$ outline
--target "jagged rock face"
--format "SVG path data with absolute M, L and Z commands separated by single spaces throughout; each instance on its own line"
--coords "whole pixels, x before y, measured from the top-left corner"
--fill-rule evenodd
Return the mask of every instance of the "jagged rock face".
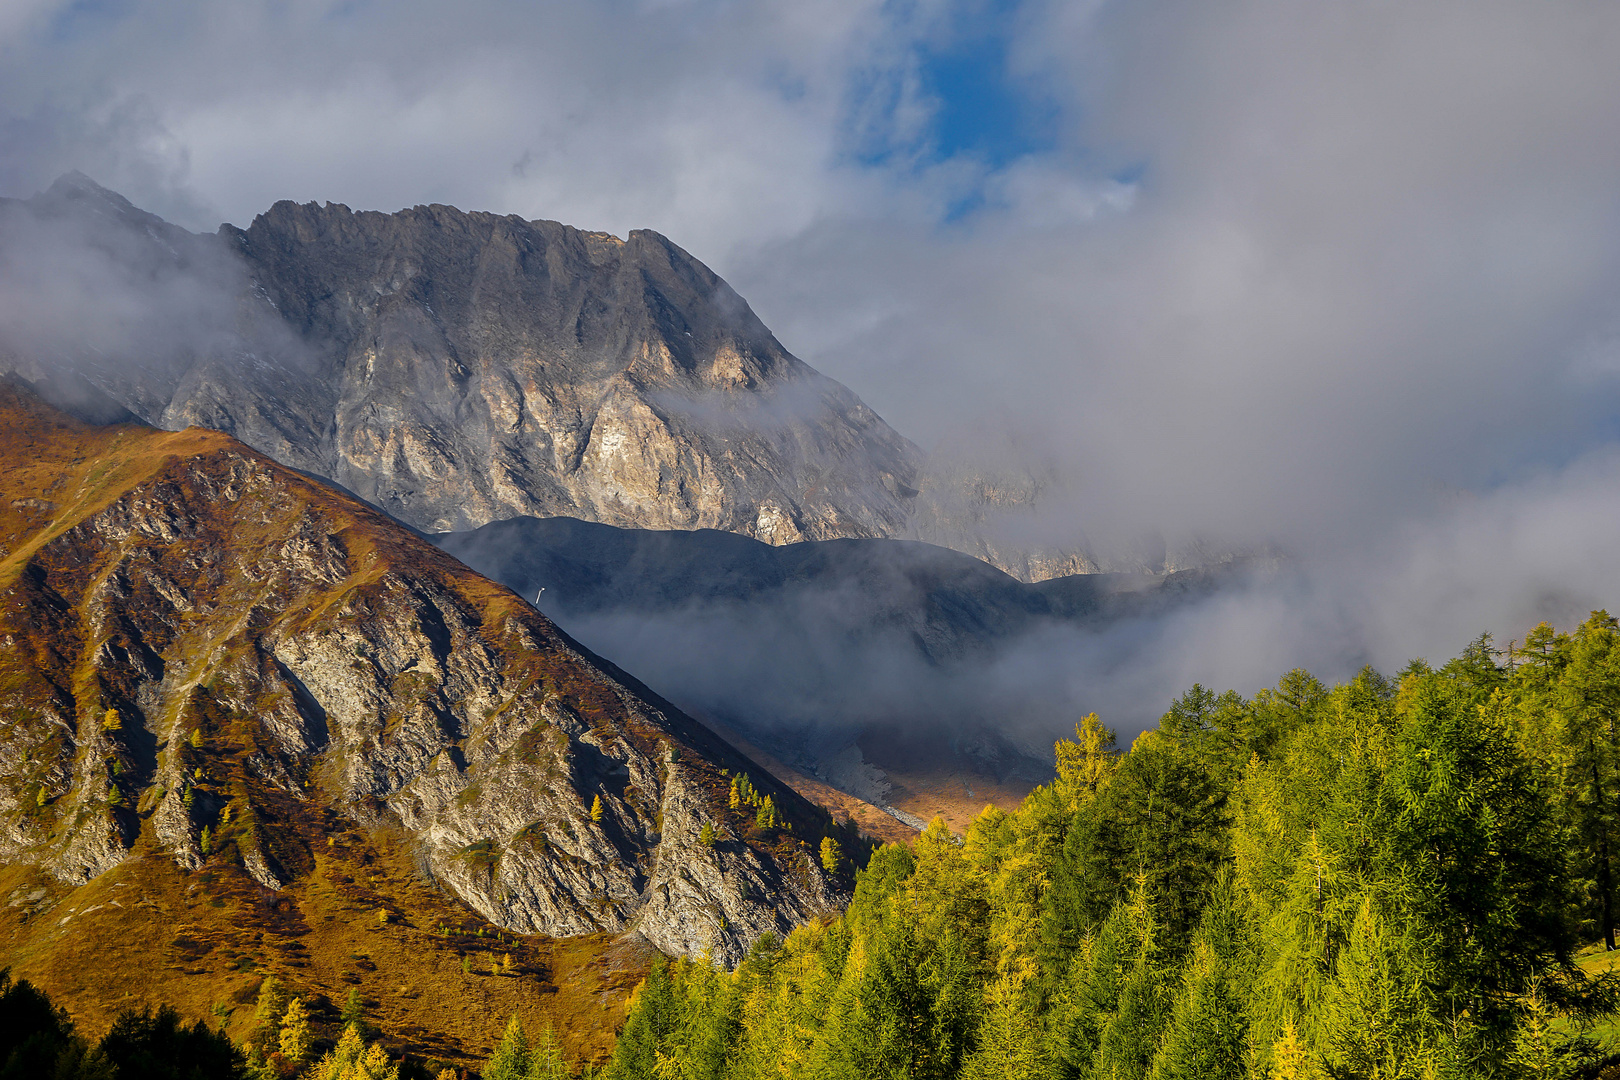
M 666 528 L 720 528 L 779 543 L 814 537 L 890 535 L 903 523 L 914 483 L 914 449 L 853 395 L 788 354 L 727 284 L 677 246 L 652 231 L 635 231 L 625 241 L 556 224 L 434 206 L 387 214 L 282 202 L 243 230 L 221 230 L 242 254 L 252 280 L 311 349 L 326 392 L 306 422 L 323 444 L 283 449 L 418 527 L 442 531 L 525 514 L 565 514 L 607 522 Z M 191 421 L 233 431 L 250 443 L 277 437 L 239 407 L 230 373 L 203 370 L 186 382 L 164 413 L 164 427 Z
M 87 415 L 113 419 L 122 410 L 158 427 L 206 426 L 229 433 L 286 465 L 331 479 L 424 532 L 463 530 L 521 516 L 566 516 L 633 529 L 720 529 L 776 544 L 839 538 L 915 538 L 970 554 L 1027 583 L 1095 571 L 1164 573 L 1230 559 L 1232 552 L 1155 540 L 1107 551 L 1063 530 L 1055 542 L 1035 527 L 1052 508 L 1054 471 L 993 429 L 962 431 L 926 459 L 849 391 L 791 356 L 725 282 L 662 235 L 636 230 L 626 240 L 551 223 L 429 205 L 391 214 L 281 201 L 243 230 L 223 225 L 217 236 L 199 236 L 175 227 L 72 173 L 29 201 L 0 199 L 0 368 L 55 385 Z M 87 385 L 63 385 L 69 369 Z
M 227 860 L 274 890 L 306 870 L 331 814 L 408 833 L 425 870 L 490 922 L 518 932 L 559 935 L 636 929 L 664 950 L 734 961 L 761 932 L 783 932 L 844 899 L 796 833 L 753 828 L 726 805 L 727 771 L 751 773 L 802 837 L 815 840 L 822 815 L 687 717 L 576 646 L 534 609 L 360 504 L 283 469 L 217 432 L 83 427 L 0 385 L 0 714 L 8 718 L 0 761 L 0 858 L 40 863 L 65 882 L 85 882 L 138 850 L 163 850 L 185 869 Z M 719 827 L 713 846 L 698 841 L 706 821 Z
M 387 214 L 281 201 L 243 230 L 224 225 L 216 239 L 184 234 L 81 177 L 68 177 L 37 198 L 0 207 L 0 248 L 93 249 L 95 267 L 129 294 L 110 304 L 162 310 L 187 297 L 177 322 L 206 328 L 168 341 L 144 332 L 138 356 L 108 362 L 108 341 L 82 342 L 76 362 L 87 378 L 145 421 L 172 431 L 193 424 L 225 431 L 283 463 L 330 478 L 413 526 L 430 531 L 460 530 L 519 515 L 559 515 L 647 528 L 718 528 L 777 543 L 820 538 L 890 536 L 902 529 L 915 493 L 918 452 L 849 391 L 788 354 L 736 293 L 710 270 L 656 232 L 633 231 L 626 240 L 543 221 L 428 206 Z M 38 381 L 46 368 L 16 348 L 11 367 Z

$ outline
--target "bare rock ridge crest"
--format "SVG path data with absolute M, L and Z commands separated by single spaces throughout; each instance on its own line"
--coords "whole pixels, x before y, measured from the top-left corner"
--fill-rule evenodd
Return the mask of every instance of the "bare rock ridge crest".
M 919 452 L 849 391 L 788 354 L 736 293 L 707 268 L 657 232 L 634 231 L 624 240 L 551 222 L 425 205 L 395 213 L 353 212 L 341 205 L 278 203 L 247 227 L 174 243 L 176 233 L 80 177 L 31 200 L 35 212 L 66 216 L 117 199 L 123 216 L 103 215 L 104 228 L 137 228 L 195 263 L 220 260 L 219 246 L 239 257 L 237 337 L 173 362 L 83 372 L 144 421 L 172 430 L 192 423 L 225 431 L 285 463 L 330 478 L 419 529 L 450 532 L 510 517 L 566 515 L 633 527 L 725 529 L 776 543 L 844 536 L 883 537 L 903 530 L 916 489 Z
M 822 539 L 907 537 L 935 542 L 979 557 L 1026 581 L 1123 566 L 1103 565 L 1081 550 L 1022 550 L 993 539 L 995 516 L 1028 511 L 1042 485 L 1018 470 L 995 476 L 957 461 L 937 468 L 848 389 L 790 355 L 727 283 L 657 232 L 636 230 L 623 239 L 560 224 L 431 205 L 391 213 L 355 212 L 343 205 L 279 202 L 244 229 L 228 225 L 205 237 L 174 227 L 75 173 L 30 200 L 0 200 L 0 281 L 24 278 L 43 296 L 72 291 L 37 279 L 82 250 L 114 287 L 85 300 L 91 327 L 123 307 L 148 309 L 155 326 L 118 326 L 102 340 L 40 344 L 0 320 L 0 365 L 39 383 L 71 370 L 119 408 L 165 430 L 197 425 L 222 430 L 289 466 L 328 478 L 427 533 L 466 530 L 508 518 L 565 516 L 633 529 L 720 529 L 776 544 Z
M 557 935 L 636 930 L 664 951 L 734 962 L 761 933 L 785 931 L 848 898 L 812 855 L 828 817 L 636 681 L 580 648 L 531 606 L 357 501 L 293 473 L 217 431 L 85 426 L 7 382 L 0 392 L 0 713 L 7 718 L 0 757 L 0 861 L 38 864 L 63 883 L 82 884 L 134 854 L 159 853 L 182 868 L 236 866 L 273 891 L 307 872 L 332 818 L 404 831 L 424 872 L 491 923 L 518 932 Z M 775 801 L 783 826 L 762 828 L 726 805 L 731 776 L 745 772 Z

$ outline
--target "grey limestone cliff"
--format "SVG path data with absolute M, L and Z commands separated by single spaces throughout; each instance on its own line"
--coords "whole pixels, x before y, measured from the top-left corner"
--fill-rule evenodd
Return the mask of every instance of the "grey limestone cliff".
M 413 526 L 432 532 L 469 528 L 510 517 L 564 515 L 641 528 L 718 528 L 777 543 L 820 538 L 890 536 L 903 529 L 915 491 L 919 452 L 849 391 L 788 354 L 738 295 L 704 265 L 658 233 L 637 230 L 624 239 L 549 222 L 424 205 L 396 213 L 354 212 L 341 205 L 278 203 L 244 229 L 222 226 L 217 237 L 194 237 L 76 175 L 31 200 L 0 204 L 0 262 L 44 294 L 38 275 L 85 263 L 109 284 L 88 321 L 114 317 L 120 304 L 184 322 L 184 333 L 142 323 L 133 334 L 82 337 L 66 350 L 80 375 L 143 420 L 172 430 L 195 424 L 227 432 L 283 463 L 333 480 Z M 49 350 L 16 348 L 8 365 L 35 380 L 50 374 Z M 53 254 L 44 263 L 25 257 L 43 247 Z

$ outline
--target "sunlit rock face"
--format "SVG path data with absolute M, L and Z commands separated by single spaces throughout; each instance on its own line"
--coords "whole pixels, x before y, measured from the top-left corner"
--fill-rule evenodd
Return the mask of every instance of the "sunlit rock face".
M 198 236 L 165 222 L 73 173 L 34 198 L 0 203 L 0 368 L 45 385 L 70 374 L 92 391 L 84 401 L 102 422 L 125 412 L 159 427 L 204 426 L 227 432 L 286 465 L 333 480 L 423 532 L 460 531 L 511 518 L 562 516 L 640 530 L 716 528 L 778 545 L 841 538 L 913 538 L 967 552 L 1027 582 L 1098 570 L 1163 573 L 1192 564 L 1149 552 L 1095 550 L 1069 515 L 1051 513 L 1056 478 L 1048 464 L 1005 453 L 1006 432 L 966 431 L 928 459 L 848 390 L 790 355 L 724 280 L 654 231 L 634 231 L 625 239 L 550 222 L 425 205 L 387 215 L 328 204 L 279 202 L 250 225 Z
M 170 429 L 192 423 L 223 429 L 295 466 L 330 477 L 418 528 L 440 532 L 517 516 L 563 514 L 607 523 L 657 528 L 718 528 L 782 544 L 811 538 L 887 536 L 901 530 L 915 491 L 918 452 L 848 390 L 788 354 L 734 291 L 707 268 L 656 232 L 636 231 L 626 240 L 556 224 L 434 206 L 386 214 L 283 201 L 242 230 L 224 227 L 220 237 L 245 260 L 252 295 L 278 312 L 299 347 L 245 362 L 241 355 L 212 357 L 189 371 L 155 420 Z M 304 373 L 289 394 L 288 369 Z

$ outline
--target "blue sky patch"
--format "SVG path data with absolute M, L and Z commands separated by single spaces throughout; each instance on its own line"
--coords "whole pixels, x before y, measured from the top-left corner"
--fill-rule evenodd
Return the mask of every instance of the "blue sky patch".
M 959 15 L 950 35 L 937 42 L 916 47 L 902 67 L 862 71 L 851 91 L 851 106 L 846 120 L 851 160 L 869 168 L 889 167 L 901 162 L 916 170 L 954 160 L 971 159 L 987 176 L 1026 156 L 1054 148 L 1058 123 L 1058 106 L 1027 80 L 1014 77 L 1009 70 L 1010 29 L 1018 8 L 1014 0 L 994 0 Z M 960 219 L 985 203 L 982 189 L 963 193 L 946 211 L 946 220 Z M 927 112 L 927 122 L 918 130 L 913 117 L 902 117 L 901 108 L 915 109 L 920 104 Z
M 996 170 L 1023 156 L 1052 148 L 1056 114 L 1052 102 L 1034 96 L 1030 87 L 1009 77 L 1006 35 L 1000 28 L 980 27 L 980 32 L 967 34 L 948 51 L 924 55 L 922 66 L 923 85 L 939 105 L 933 122 L 932 145 L 936 161 L 968 154 Z

